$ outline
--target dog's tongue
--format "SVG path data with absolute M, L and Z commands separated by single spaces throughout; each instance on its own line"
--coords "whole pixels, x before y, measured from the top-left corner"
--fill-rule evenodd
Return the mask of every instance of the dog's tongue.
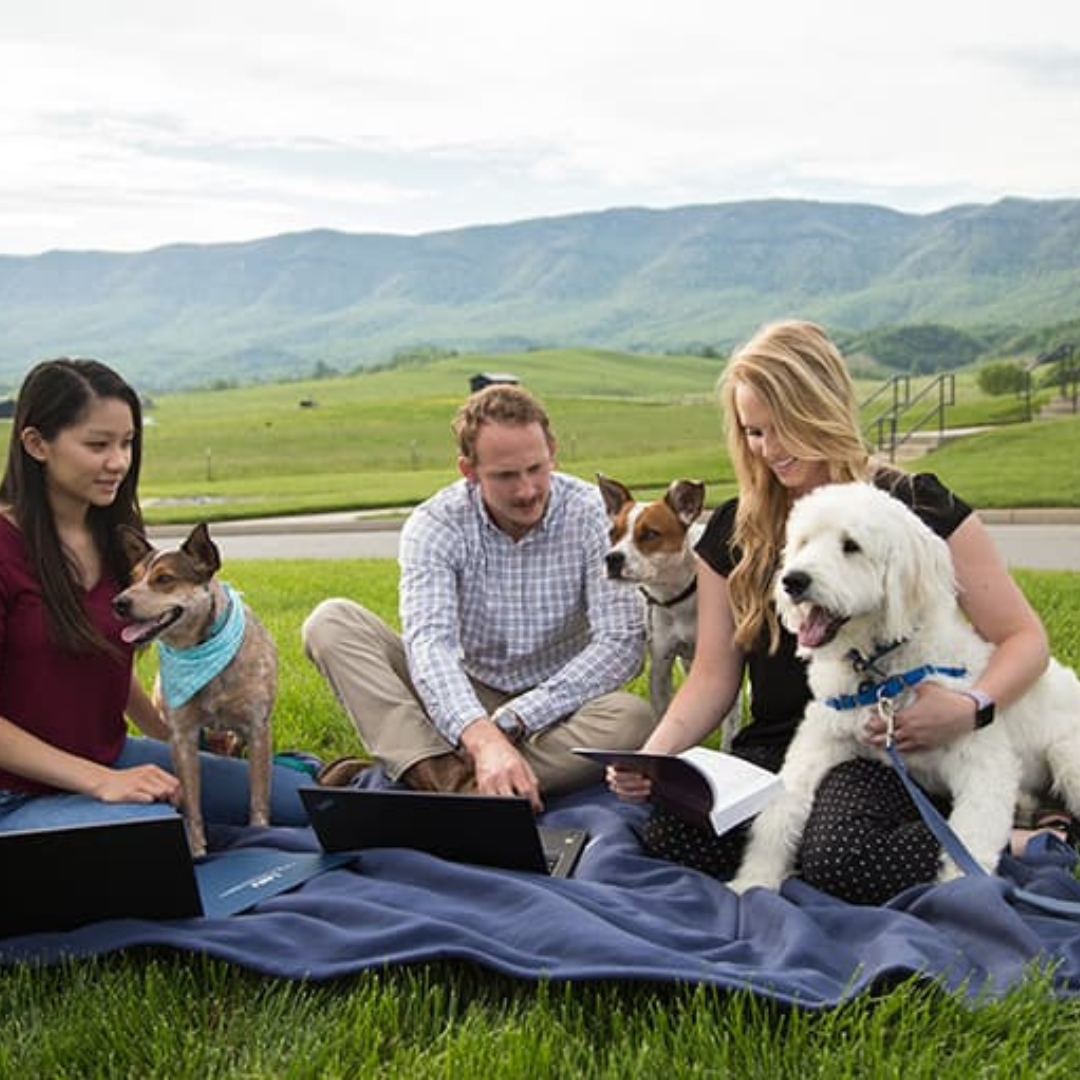
M 798 631 L 798 641 L 801 646 L 808 648 L 813 648 L 821 646 L 831 640 L 842 620 L 837 619 L 832 613 L 822 607 L 814 605 L 809 610 Z
M 153 626 L 145 623 L 130 623 L 121 628 L 121 637 L 124 642 L 130 644 L 136 644 L 149 633 L 152 633 Z
M 158 619 L 154 620 L 128 623 L 121 628 L 121 638 L 125 643 L 137 645 L 152 639 L 163 625 L 167 624 L 168 619 Z

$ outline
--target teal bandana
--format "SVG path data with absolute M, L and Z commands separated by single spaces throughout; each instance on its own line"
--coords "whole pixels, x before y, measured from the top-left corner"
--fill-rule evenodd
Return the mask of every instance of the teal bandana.
M 160 685 L 165 701 L 170 708 L 178 708 L 186 703 L 229 664 L 238 652 L 244 636 L 246 623 L 245 612 L 239 593 L 226 583 L 221 583 L 229 604 L 215 622 L 208 638 L 194 647 L 178 649 L 162 641 L 158 641 Z

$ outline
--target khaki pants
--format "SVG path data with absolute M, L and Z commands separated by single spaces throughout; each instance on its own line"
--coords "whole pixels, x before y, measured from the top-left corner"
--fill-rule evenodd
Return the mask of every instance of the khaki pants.
M 302 635 L 305 652 L 325 678 L 351 718 L 366 749 L 383 767 L 394 780 L 419 761 L 455 751 L 427 716 L 410 679 L 402 638 L 376 615 L 351 600 L 329 599 L 319 604 L 303 624 Z M 647 701 L 626 691 L 616 691 L 588 700 L 579 710 L 539 734 L 527 738 L 517 747 L 538 777 L 542 792 L 553 794 L 592 784 L 602 777 L 602 768 L 568 752 L 574 746 L 632 749 L 642 745 L 657 721 Z M 483 707 L 489 714 L 512 696 L 474 681 L 473 685 Z

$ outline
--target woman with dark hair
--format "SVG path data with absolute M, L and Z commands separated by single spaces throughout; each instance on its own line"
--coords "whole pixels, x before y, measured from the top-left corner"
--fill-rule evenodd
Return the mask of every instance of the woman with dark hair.
M 116 534 L 120 523 L 143 528 L 137 492 L 141 460 L 142 416 L 137 394 L 115 371 L 93 359 L 60 359 L 41 362 L 28 373 L 20 391 L 13 420 L 6 469 L 0 487 L 0 829 L 7 830 L 170 813 L 180 799 L 180 784 L 172 773 L 166 725 L 135 675 L 132 647 L 124 642 L 110 602 L 127 581 L 128 568 Z M 204 754 L 203 812 L 210 821 L 242 823 L 247 821 L 247 769 L 243 761 Z M 290 768 L 276 768 L 271 814 L 279 824 L 305 824 L 307 819 L 294 789 L 305 777 Z M 127 716 L 150 738 L 128 737 Z

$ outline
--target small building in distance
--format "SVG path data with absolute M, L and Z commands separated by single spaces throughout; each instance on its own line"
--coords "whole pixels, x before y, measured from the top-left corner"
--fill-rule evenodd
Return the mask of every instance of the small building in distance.
M 515 385 L 519 383 L 518 376 L 508 373 L 494 373 L 489 372 L 474 374 L 469 380 L 470 392 L 474 393 L 490 385 L 499 384 L 508 384 Z

